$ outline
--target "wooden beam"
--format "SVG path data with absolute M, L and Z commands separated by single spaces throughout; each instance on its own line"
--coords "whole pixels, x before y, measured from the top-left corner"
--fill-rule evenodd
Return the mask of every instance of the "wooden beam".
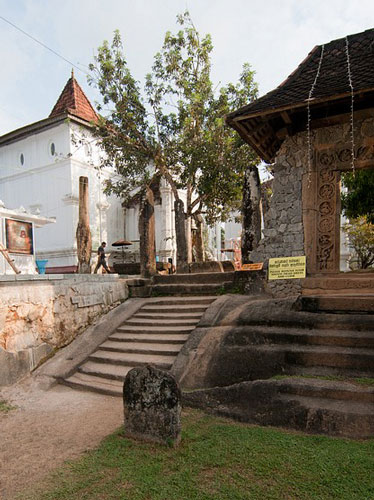
M 291 125 L 292 123 L 292 121 L 287 111 L 282 111 L 280 114 L 286 125 Z
M 246 128 L 241 124 L 237 122 L 236 122 L 234 127 L 245 142 L 247 142 L 254 150 L 259 156 L 263 160 L 268 163 L 271 163 L 271 159 L 267 153 L 267 152 L 263 150 L 261 143 L 260 143 L 253 137 L 254 136 L 249 134 Z
M 0 245 L 0 252 L 16 274 L 20 274 L 21 272 L 15 265 L 13 261 L 9 256 L 7 249 L 1 244 Z
M 228 120 L 236 122 L 246 120 L 251 118 L 262 117 L 270 115 L 279 115 L 283 111 L 287 111 L 294 110 L 307 107 L 307 98 L 305 100 L 297 103 L 280 106 L 277 108 L 272 107 L 272 108 L 236 116 L 232 117 L 233 116 L 228 115 Z M 311 102 L 311 106 L 314 107 L 315 105 L 327 103 L 335 102 L 340 100 L 351 96 L 351 93 L 347 91 L 341 94 L 313 99 Z M 374 87 L 363 90 L 357 91 L 354 95 L 366 97 L 367 93 L 374 92 Z M 239 110 L 238 111 L 233 113 L 237 113 Z

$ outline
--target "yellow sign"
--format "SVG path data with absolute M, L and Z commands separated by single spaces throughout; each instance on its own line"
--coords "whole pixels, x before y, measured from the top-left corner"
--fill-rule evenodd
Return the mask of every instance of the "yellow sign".
M 268 278 L 269 280 L 280 279 L 286 279 L 305 278 L 306 274 L 306 256 L 298 256 L 296 257 L 273 258 L 269 259 L 269 269 Z
M 241 268 L 241 270 L 248 271 L 262 270 L 263 266 L 263 265 L 262 261 L 261 263 L 243 264 Z

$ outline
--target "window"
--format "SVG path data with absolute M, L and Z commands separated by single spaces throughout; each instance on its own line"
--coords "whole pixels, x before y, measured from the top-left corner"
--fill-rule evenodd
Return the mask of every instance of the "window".
M 24 154 L 22 153 L 21 153 L 19 158 L 21 166 L 23 166 L 25 162 Z
M 54 142 L 50 142 L 49 151 L 51 156 L 54 157 L 56 154 L 56 149 L 55 144 Z

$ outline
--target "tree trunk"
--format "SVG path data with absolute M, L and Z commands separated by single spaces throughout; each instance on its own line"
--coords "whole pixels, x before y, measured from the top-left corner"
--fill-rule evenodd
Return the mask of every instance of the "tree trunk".
M 242 211 L 242 230 L 241 245 L 242 263 L 245 264 L 250 262 L 250 254 L 257 246 L 261 238 L 261 222 L 260 201 L 261 197 L 260 186 L 260 180 L 257 166 L 249 166 L 245 173 L 243 190 Z
M 88 178 L 83 176 L 79 178 L 79 219 L 76 232 L 78 264 L 78 273 L 87 274 L 91 273 L 90 263 L 92 250 L 92 241 L 89 223 L 89 215 L 88 202 L 89 198 L 88 183 Z
M 154 204 L 154 195 L 152 190 L 148 186 L 144 192 L 140 203 L 139 225 L 140 249 L 140 265 L 141 275 L 144 277 L 150 277 L 156 273 L 155 246 L 155 227 Z
M 203 219 L 202 217 L 199 213 L 198 215 L 194 217 L 195 222 L 196 226 L 196 237 L 195 252 L 196 262 L 204 262 L 204 249 L 203 228 Z
M 192 218 L 188 213 L 185 222 L 186 237 L 187 249 L 187 259 L 188 263 L 192 262 L 192 226 L 191 228 Z M 190 207 L 192 202 L 192 188 L 190 184 L 188 184 L 187 189 L 187 207 Z
M 188 252 L 186 234 L 186 220 L 183 201 L 181 199 L 177 199 L 174 201 L 175 221 L 176 240 L 177 246 L 177 261 L 176 265 L 178 273 L 189 273 L 188 260 Z

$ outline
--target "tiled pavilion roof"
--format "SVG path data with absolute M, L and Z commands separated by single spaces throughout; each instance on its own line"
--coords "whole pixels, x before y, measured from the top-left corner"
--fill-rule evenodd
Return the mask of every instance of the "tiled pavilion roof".
M 316 46 L 289 77 L 275 89 L 253 102 L 235 111 L 227 116 L 227 123 L 238 131 L 245 140 L 251 144 L 261 157 L 267 161 L 271 161 L 283 140 L 279 137 L 285 132 L 279 133 L 280 129 L 288 126 L 288 136 L 292 125 L 296 124 L 296 131 L 300 131 L 306 124 L 306 118 L 301 118 L 301 111 L 305 116 L 309 93 L 317 74 L 319 64 L 321 59 L 320 72 L 312 95 L 311 109 L 324 105 L 324 113 L 326 117 L 326 103 L 328 103 L 331 112 L 331 103 L 350 98 L 350 91 L 347 60 L 346 38 L 341 38 L 324 45 L 322 56 L 322 46 Z M 354 94 L 362 97 L 366 93 L 374 93 L 374 28 L 360 33 L 348 36 L 348 49 Z M 356 100 L 359 109 L 361 104 Z M 349 107 L 344 111 L 349 112 Z
M 49 116 L 50 118 L 55 117 L 63 113 L 68 113 L 89 122 L 92 121 L 96 122 L 98 117 L 93 107 L 80 86 L 76 80 L 72 70 L 72 75 L 66 84 L 63 90 Z

